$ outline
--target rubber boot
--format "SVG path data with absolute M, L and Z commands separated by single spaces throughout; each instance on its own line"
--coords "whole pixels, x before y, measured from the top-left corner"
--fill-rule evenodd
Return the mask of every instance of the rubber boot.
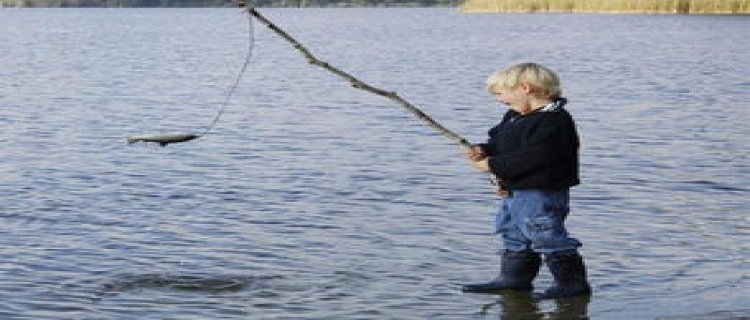
M 539 271 L 541 263 L 541 259 L 539 254 L 529 250 L 519 251 L 521 252 L 504 251 L 501 257 L 501 270 L 499 276 L 490 282 L 477 284 L 469 284 L 462 287 L 463 292 L 488 293 L 506 290 L 529 291 L 533 290 L 532 282 L 537 275 Z
M 546 299 L 563 298 L 591 294 L 591 288 L 587 280 L 586 269 L 582 257 L 576 252 L 551 255 L 547 257 L 546 263 L 555 281 L 555 285 L 549 288 L 543 293 L 538 293 L 533 296 L 538 299 Z

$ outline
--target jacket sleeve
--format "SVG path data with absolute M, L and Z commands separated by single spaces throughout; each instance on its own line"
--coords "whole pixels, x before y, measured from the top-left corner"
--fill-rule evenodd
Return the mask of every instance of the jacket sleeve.
M 576 155 L 578 147 L 578 139 L 572 119 L 568 117 L 555 116 L 553 117 L 546 117 L 531 127 L 524 134 L 524 147 L 510 152 L 501 152 L 489 158 L 489 165 L 492 173 L 502 180 L 513 180 L 549 167 L 557 162 Z
M 493 148 L 487 143 L 478 143 L 480 144 L 476 144 L 482 151 L 485 155 L 490 156 L 494 155 L 495 153 L 494 148 Z

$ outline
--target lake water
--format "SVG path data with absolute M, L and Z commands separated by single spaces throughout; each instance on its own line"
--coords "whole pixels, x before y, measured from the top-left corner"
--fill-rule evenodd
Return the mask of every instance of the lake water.
M 463 158 L 459 148 L 386 99 L 355 89 L 326 71 L 311 66 L 285 42 L 256 22 L 252 63 L 213 133 L 201 139 L 164 148 L 151 144 L 124 145 L 124 137 L 144 132 L 195 132 L 210 122 L 243 62 L 248 46 L 247 17 L 236 9 L 2 9 L 0 21 L 0 319 L 579 319 L 746 319 L 750 314 L 750 232 L 749 197 L 750 17 L 726 16 L 515 14 L 463 14 L 450 9 L 266 9 L 260 11 L 297 38 L 318 57 L 378 87 L 393 90 L 469 140 L 479 142 L 505 111 L 484 89 L 484 79 L 495 70 L 516 62 L 538 61 L 559 72 L 582 138 L 582 185 L 574 189 L 569 228 L 581 241 L 595 295 L 590 299 L 534 302 L 523 295 L 462 294 L 460 284 L 490 279 L 498 271 L 498 246 L 492 232 L 493 194 L 485 176 L 474 172 Z M 552 282 L 544 268 L 536 283 L 541 290 Z

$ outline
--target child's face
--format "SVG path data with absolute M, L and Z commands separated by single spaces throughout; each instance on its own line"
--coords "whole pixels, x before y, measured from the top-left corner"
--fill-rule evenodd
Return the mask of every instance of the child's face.
M 515 111 L 524 114 L 531 111 L 530 94 L 531 90 L 528 84 L 523 83 L 513 88 L 508 88 L 500 87 L 493 89 L 493 93 L 497 100 L 497 101 L 506 105 Z

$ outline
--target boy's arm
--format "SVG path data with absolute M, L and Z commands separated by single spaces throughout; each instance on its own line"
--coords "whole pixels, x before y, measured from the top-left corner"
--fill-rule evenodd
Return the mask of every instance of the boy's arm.
M 496 156 L 497 150 L 488 142 L 484 143 L 480 143 L 473 145 L 469 148 L 465 149 L 465 155 L 470 161 L 473 167 L 482 172 L 486 172 L 490 171 L 489 162 L 489 157 Z M 501 122 L 490 130 L 490 134 L 496 130 L 500 130 L 501 126 L 518 113 L 512 110 L 510 110 L 505 113 Z

